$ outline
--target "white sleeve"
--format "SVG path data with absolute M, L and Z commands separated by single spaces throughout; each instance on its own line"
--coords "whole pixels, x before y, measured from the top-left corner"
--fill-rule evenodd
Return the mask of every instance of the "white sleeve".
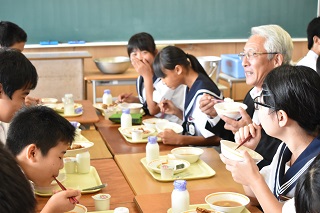
M 294 198 L 291 199 L 285 202 L 282 208 L 282 213 L 293 213 L 297 212 L 295 210 L 295 205 Z
M 196 128 L 201 134 L 203 136 L 206 138 L 213 136 L 214 136 L 214 134 L 206 129 L 205 127 L 208 120 L 209 119 L 207 115 L 200 110 L 200 103 L 199 103 L 202 96 L 203 95 L 199 95 L 195 101 L 195 106 L 193 110 L 192 116 L 194 119 L 194 121 Z

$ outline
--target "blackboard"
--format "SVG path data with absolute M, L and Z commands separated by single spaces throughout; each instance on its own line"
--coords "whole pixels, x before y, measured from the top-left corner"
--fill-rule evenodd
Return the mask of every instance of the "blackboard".
M 266 24 L 278 24 L 288 31 L 293 38 L 306 38 L 306 28 L 311 19 L 317 16 L 317 0 L 0 0 L 0 19 L 15 22 L 28 33 L 28 44 L 36 44 L 44 40 L 56 40 L 60 42 L 66 42 L 72 40 L 84 40 L 88 42 L 101 41 L 127 41 L 134 33 L 145 31 L 153 35 L 156 40 L 187 40 L 210 39 L 239 39 L 248 37 L 251 27 Z

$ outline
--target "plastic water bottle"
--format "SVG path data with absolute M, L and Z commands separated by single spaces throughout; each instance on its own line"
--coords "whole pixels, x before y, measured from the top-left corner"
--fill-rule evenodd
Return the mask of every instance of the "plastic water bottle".
M 85 151 L 87 152 L 80 153 L 76 155 L 77 168 L 77 172 L 80 173 L 89 173 L 90 171 L 90 155 L 89 151 Z
M 172 191 L 171 198 L 171 205 L 172 213 L 180 213 L 188 210 L 190 202 L 189 193 L 186 187 L 187 183 L 187 181 L 185 180 L 175 180 L 173 184 L 174 186 L 174 190 Z
M 147 163 L 151 162 L 151 161 L 159 158 L 159 146 L 157 142 L 157 137 L 155 136 L 149 136 L 148 138 L 148 142 L 146 146 L 146 161 Z
M 124 109 L 122 110 L 121 121 L 121 128 L 125 128 L 133 126 L 132 125 L 132 117 L 130 113 L 130 109 Z
M 105 89 L 107 90 L 104 90 L 104 93 L 102 98 L 103 102 L 103 104 L 110 105 L 112 104 L 112 98 L 111 91 L 109 89 Z
M 71 115 L 75 114 L 75 110 L 74 105 L 73 95 L 71 94 L 65 94 L 64 99 L 64 114 L 67 115 Z

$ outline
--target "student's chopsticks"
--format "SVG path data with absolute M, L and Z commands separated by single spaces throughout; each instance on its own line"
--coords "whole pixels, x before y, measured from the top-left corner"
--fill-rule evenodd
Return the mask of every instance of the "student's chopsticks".
M 250 134 L 234 149 L 236 150 L 240 147 L 245 143 L 251 139 L 252 137 L 252 135 Z M 261 127 L 261 123 L 259 126 Z
M 121 99 L 121 103 L 126 99 L 130 97 L 133 93 L 131 93 L 125 96 Z
M 240 147 L 245 143 L 251 139 L 252 137 L 251 133 L 250 135 L 247 135 L 249 136 L 245 138 L 235 149 L 236 150 Z
M 70 197 L 69 199 L 71 203 L 77 204 L 80 202 L 74 197 Z M 55 176 L 54 178 L 55 180 L 58 184 L 62 190 L 66 190 L 66 188 L 62 185 L 60 181 L 59 182 Z

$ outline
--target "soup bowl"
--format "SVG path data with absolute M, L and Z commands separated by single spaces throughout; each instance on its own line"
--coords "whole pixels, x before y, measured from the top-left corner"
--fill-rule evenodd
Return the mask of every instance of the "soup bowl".
M 186 160 L 190 163 L 194 163 L 198 161 L 199 158 L 203 153 L 204 152 L 203 149 L 195 147 L 179 147 L 171 150 L 171 152 L 176 158 Z
M 227 101 L 219 103 L 218 103 L 214 105 L 214 109 L 215 109 L 218 115 L 223 115 L 230 118 L 235 119 L 235 120 L 240 118 L 241 116 L 239 109 L 239 107 L 243 108 L 245 110 L 247 109 L 247 105 L 239 102 L 234 102 Z
M 240 213 L 250 201 L 250 199 L 246 196 L 245 195 L 233 192 L 218 192 L 207 195 L 205 198 L 205 202 L 214 210 L 223 212 L 228 213 Z

